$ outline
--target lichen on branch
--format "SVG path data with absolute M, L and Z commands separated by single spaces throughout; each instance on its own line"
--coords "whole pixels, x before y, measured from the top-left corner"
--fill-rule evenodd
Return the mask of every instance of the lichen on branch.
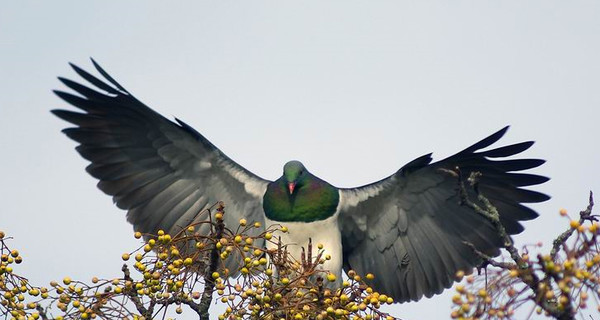
M 482 260 L 486 271 L 486 277 L 472 275 L 465 277 L 465 271 L 457 272 L 457 281 L 464 281 L 455 287 L 456 293 L 451 299 L 456 307 L 452 310 L 451 317 L 461 319 L 517 319 L 515 312 L 519 309 L 530 308 L 528 320 L 533 313 L 544 314 L 549 317 L 562 320 L 573 319 L 587 309 L 591 297 L 600 313 L 600 289 L 600 245 L 598 238 L 600 227 L 592 213 L 594 202 L 590 191 L 588 207 L 581 211 L 577 219 L 569 219 L 568 227 L 566 231 L 557 236 L 549 253 L 531 257 L 532 246 L 525 246 L 519 250 L 500 222 L 500 214 L 490 201 L 478 190 L 479 173 L 470 173 L 468 187 L 464 183 L 460 169 L 456 168 L 452 173 L 458 179 L 460 203 L 470 208 L 491 222 L 495 227 L 508 255 L 495 258 L 485 255 L 471 244 L 466 242 Z M 469 198 L 467 188 L 473 188 L 477 197 L 477 204 Z M 568 218 L 567 210 L 561 209 L 560 215 Z M 519 315 L 518 320 L 523 318 L 523 310 Z

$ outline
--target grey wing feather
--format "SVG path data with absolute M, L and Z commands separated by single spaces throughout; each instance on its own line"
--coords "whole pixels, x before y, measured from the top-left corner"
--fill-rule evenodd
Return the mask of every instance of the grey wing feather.
M 133 224 L 136 231 L 155 234 L 159 230 L 174 233 L 198 219 L 198 214 L 218 201 L 224 201 L 226 206 L 225 225 L 233 227 L 237 226 L 239 219 L 243 217 L 250 221 L 263 222 L 262 198 L 268 182 L 251 173 L 230 159 L 199 133 L 178 119 L 176 123 L 165 118 L 136 99 L 103 70 L 97 63 L 93 62 L 97 70 L 107 81 L 101 80 L 73 64 L 76 73 L 93 85 L 93 89 L 67 79 L 59 78 L 67 87 L 73 90 L 76 94 L 59 91 L 54 91 L 60 98 L 85 112 L 76 112 L 64 110 L 51 110 L 55 115 L 77 126 L 62 130 L 71 138 L 80 144 L 76 149 L 83 157 L 91 162 L 86 171 L 99 180 L 98 187 L 112 197 L 119 208 L 127 210 L 127 220 Z
M 464 174 L 477 171 L 483 173 L 478 188 L 499 209 L 502 223 L 510 234 L 516 234 L 524 230 L 519 222 L 537 217 L 537 213 L 521 204 L 545 201 L 550 197 L 540 193 L 520 188 L 545 182 L 548 178 L 532 174 L 514 173 L 541 165 L 545 161 L 534 159 L 506 160 L 491 160 L 517 154 L 529 148 L 534 142 L 525 142 L 480 152 L 498 140 L 506 133 L 507 127 L 449 158 L 431 164 L 430 154 L 417 158 L 386 179 L 363 187 L 351 189 L 341 189 L 341 203 L 339 219 L 343 244 L 345 270 L 352 269 L 362 274 L 370 272 L 376 276 L 372 283 L 374 288 L 393 297 L 400 302 L 419 299 L 423 296 L 429 297 L 452 285 L 455 273 L 459 270 L 469 271 L 481 261 L 464 242 L 469 242 L 481 251 L 492 256 L 497 255 L 502 244 L 491 223 L 466 207 L 459 205 L 457 179 L 439 169 L 453 169 L 458 166 Z

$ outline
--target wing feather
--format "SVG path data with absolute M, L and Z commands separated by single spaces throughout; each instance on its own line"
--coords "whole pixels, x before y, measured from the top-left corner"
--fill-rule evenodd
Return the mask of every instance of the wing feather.
M 52 110 L 55 115 L 76 126 L 62 130 L 69 137 L 79 143 L 75 150 L 92 163 L 85 169 L 98 180 L 98 187 L 113 198 L 118 207 L 128 211 L 127 218 L 134 226 L 134 230 L 146 233 L 155 233 L 160 229 L 172 233 L 198 219 L 200 211 L 219 201 L 225 201 L 226 207 L 225 224 L 234 227 L 242 216 L 251 221 L 263 222 L 262 198 L 268 182 L 253 174 L 230 159 L 199 133 L 181 121 L 173 122 L 163 117 L 135 98 L 93 60 L 91 60 L 103 80 L 72 64 L 74 71 L 92 86 L 90 87 L 65 78 L 58 79 L 73 92 L 54 91 L 60 98 L 82 111 Z
M 457 179 L 440 169 L 450 170 L 459 167 L 465 176 L 474 171 L 482 173 L 478 188 L 499 209 L 502 223 L 510 234 L 516 234 L 524 230 L 519 222 L 537 217 L 537 212 L 520 204 L 542 202 L 550 197 L 539 192 L 521 188 L 546 182 L 549 178 L 521 172 L 542 165 L 545 161 L 537 159 L 495 159 L 513 156 L 530 148 L 534 142 L 524 142 L 485 151 L 480 151 L 498 141 L 508 131 L 506 127 L 449 158 L 430 164 L 430 154 L 414 160 L 386 179 L 363 187 L 351 189 L 341 189 L 341 201 L 339 218 L 342 235 L 345 270 L 353 269 L 360 273 L 372 272 L 377 276 L 372 284 L 374 288 L 392 296 L 398 301 L 418 300 L 422 297 L 439 293 L 453 284 L 455 271 L 462 270 L 468 271 L 481 262 L 465 242 L 470 243 L 486 254 L 497 255 L 502 244 L 496 231 L 489 221 L 459 203 Z M 476 198 L 473 189 L 469 193 L 472 199 Z M 390 277 L 397 281 L 389 281 Z

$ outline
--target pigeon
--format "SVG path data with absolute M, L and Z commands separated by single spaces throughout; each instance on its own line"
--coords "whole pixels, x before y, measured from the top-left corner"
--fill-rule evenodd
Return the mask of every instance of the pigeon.
M 309 241 L 322 244 L 326 254 L 332 256 L 323 267 L 341 279 L 342 271 L 353 270 L 359 274 L 372 273 L 375 277 L 369 283 L 373 289 L 391 296 L 397 302 L 414 301 L 440 293 L 452 285 L 458 270 L 471 270 L 483 261 L 472 249 L 496 257 L 504 245 L 492 223 L 471 209 L 461 204 L 457 176 L 449 173 L 459 167 L 461 176 L 475 171 L 480 174 L 477 189 L 467 188 L 467 195 L 477 203 L 477 193 L 483 194 L 498 210 L 501 222 L 508 234 L 513 235 L 524 231 L 520 221 L 535 219 L 539 214 L 523 204 L 543 202 L 550 198 L 546 194 L 522 188 L 547 182 L 548 177 L 521 172 L 541 165 L 546 161 L 539 159 L 506 159 L 530 148 L 534 142 L 528 141 L 490 149 L 507 131 L 508 126 L 450 157 L 434 163 L 430 154 L 419 157 L 382 180 L 357 188 L 339 188 L 313 175 L 301 162 L 295 160 L 284 164 L 282 177 L 274 181 L 263 179 L 236 163 L 192 127 L 177 118 L 172 121 L 159 114 L 134 97 L 92 59 L 100 78 L 72 64 L 74 71 L 89 84 L 84 85 L 62 77 L 58 78 L 71 92 L 54 90 L 58 97 L 80 110 L 51 110 L 53 114 L 75 126 L 62 131 L 79 144 L 76 148 L 80 155 L 91 162 L 85 170 L 98 180 L 98 188 L 112 197 L 116 205 L 127 212 L 127 219 L 137 231 L 148 234 L 163 230 L 173 233 L 197 221 L 199 212 L 221 200 L 226 204 L 225 226 L 237 227 L 241 218 L 261 223 L 263 227 L 273 224 L 285 225 L 289 232 L 281 234 L 283 243 L 289 244 L 290 255 L 297 257 Z M 274 245 L 263 242 L 256 245 L 269 247 Z

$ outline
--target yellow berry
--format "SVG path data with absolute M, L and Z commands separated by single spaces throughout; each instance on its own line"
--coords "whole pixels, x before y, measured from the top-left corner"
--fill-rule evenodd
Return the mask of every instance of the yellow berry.
M 332 274 L 334 273 L 330 273 L 328 274 L 327 275 L 327 280 L 331 282 L 337 281 L 336 280 L 336 275 Z
M 579 221 L 575 220 L 571 220 L 570 223 L 570 227 L 574 229 L 577 229 L 580 225 Z
M 126 261 L 129 260 L 130 256 L 130 254 L 126 253 L 125 252 L 122 256 L 122 260 Z
M 566 216 L 567 214 L 567 210 L 565 208 L 561 208 L 559 211 L 559 214 L 562 216 Z
M 471 307 L 468 303 L 466 303 L 462 305 L 461 308 L 462 311 L 468 313 L 470 311 Z
M 134 236 L 136 239 L 140 239 L 142 237 L 142 233 L 140 232 L 136 232 L 135 231 Z
M 369 280 L 373 280 L 375 277 L 372 273 L 368 273 L 366 276 L 367 279 Z

